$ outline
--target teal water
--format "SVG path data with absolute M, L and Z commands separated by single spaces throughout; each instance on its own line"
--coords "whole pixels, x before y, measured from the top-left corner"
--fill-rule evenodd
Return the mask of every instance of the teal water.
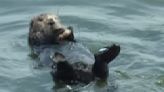
M 112 43 L 116 43 L 120 44 L 122 49 L 120 55 L 109 65 L 109 69 L 110 73 L 109 78 L 113 78 L 115 87 L 111 92 L 164 92 L 164 57 L 163 59 L 164 51 L 164 0 L 0 0 L 0 66 L 0 92 L 55 92 L 52 90 L 53 84 L 52 79 L 49 73 L 42 70 L 37 70 L 32 68 L 32 63 L 34 60 L 29 57 L 29 50 L 27 42 L 27 38 L 30 20 L 32 17 L 41 13 L 53 13 L 57 14 L 65 25 L 70 25 L 74 27 L 75 33 L 76 38 L 80 41 L 86 46 L 90 48 L 92 52 L 96 52 L 100 48 L 104 46 L 108 45 Z M 90 86 L 82 89 L 81 92 L 99 92 L 99 87 L 94 88 Z M 110 92 L 104 90 L 100 92 L 104 92 Z

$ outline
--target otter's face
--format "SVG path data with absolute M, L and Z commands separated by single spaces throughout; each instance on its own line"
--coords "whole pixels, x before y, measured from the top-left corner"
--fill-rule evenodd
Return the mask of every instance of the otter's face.
M 54 32 L 60 30 L 58 29 L 62 29 L 62 26 L 59 19 L 56 15 L 46 14 L 42 14 L 38 16 L 37 16 L 32 19 L 30 27 L 30 31 L 36 32 L 40 33 L 38 32 L 44 32 L 45 34 L 48 33 L 46 34 L 51 33 L 54 31 Z
M 49 14 L 42 14 L 38 16 L 35 16 L 31 21 L 30 27 L 29 38 L 29 42 L 31 45 L 34 44 L 40 45 L 41 44 L 51 44 L 55 42 L 58 42 L 59 40 L 63 40 L 69 37 L 70 35 L 71 37 L 71 30 L 70 30 L 62 25 L 60 22 L 59 18 L 55 15 Z

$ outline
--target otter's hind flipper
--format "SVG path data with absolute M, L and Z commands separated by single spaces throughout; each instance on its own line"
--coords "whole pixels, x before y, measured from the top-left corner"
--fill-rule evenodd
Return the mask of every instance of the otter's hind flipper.
M 99 53 L 95 54 L 95 59 L 97 60 L 98 59 L 102 61 L 100 62 L 105 62 L 109 63 L 110 62 L 117 57 L 120 52 L 120 46 L 118 45 L 113 44 L 113 45 L 109 47 L 105 47 L 99 50 Z
M 120 51 L 120 46 L 118 46 L 114 44 L 115 45 L 113 45 L 110 47 L 106 47 L 102 49 L 100 49 L 99 53 L 95 54 L 95 62 L 92 68 L 92 71 L 95 76 L 101 79 L 106 79 L 108 75 L 108 63 L 112 61 L 112 60 L 116 58 L 116 55 L 117 57 Z
M 65 56 L 63 54 L 56 52 L 52 58 L 54 62 L 57 67 L 56 66 L 56 71 L 52 66 L 53 72 L 52 70 L 51 74 L 55 83 L 57 81 L 62 81 L 66 83 L 67 84 L 71 84 L 71 80 L 75 79 L 74 76 L 75 78 L 75 74 L 73 68 L 68 62 L 67 60 L 66 62 Z

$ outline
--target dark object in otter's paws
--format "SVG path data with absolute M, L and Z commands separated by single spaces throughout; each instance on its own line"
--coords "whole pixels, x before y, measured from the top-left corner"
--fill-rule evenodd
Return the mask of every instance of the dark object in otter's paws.
M 66 40 L 76 42 L 75 38 L 74 40 L 73 28 L 72 26 L 68 26 L 70 27 L 66 27 L 71 31 L 71 33 L 66 39 Z

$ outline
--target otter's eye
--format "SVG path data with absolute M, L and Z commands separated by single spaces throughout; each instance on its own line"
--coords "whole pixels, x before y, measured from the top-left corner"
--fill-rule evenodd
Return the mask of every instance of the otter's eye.
M 39 21 L 43 21 L 43 18 L 39 17 L 38 20 Z

